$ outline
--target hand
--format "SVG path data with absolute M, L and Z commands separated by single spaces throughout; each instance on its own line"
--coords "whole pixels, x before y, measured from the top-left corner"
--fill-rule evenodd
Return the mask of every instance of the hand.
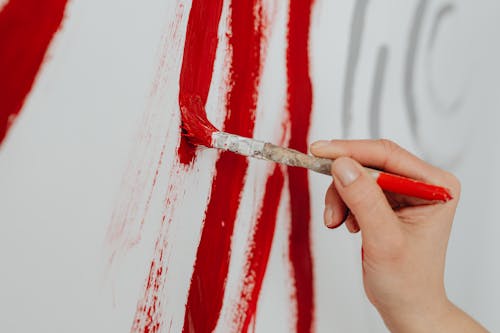
M 460 194 L 460 184 L 456 177 L 449 173 L 426 163 L 389 140 L 360 140 L 356 141 L 318 141 L 311 146 L 311 153 L 319 157 L 335 159 L 332 165 L 332 175 L 335 180 L 326 192 L 324 222 L 330 228 L 336 228 L 344 222 L 349 230 L 354 233 L 361 231 L 363 256 L 362 261 L 364 287 L 368 298 L 377 309 L 391 332 L 486 332 L 483 328 L 449 301 L 444 288 L 444 271 L 447 246 L 453 220 Z M 453 199 L 446 203 L 432 203 L 391 193 L 384 193 L 374 180 L 359 163 L 366 166 L 446 187 L 451 191 Z

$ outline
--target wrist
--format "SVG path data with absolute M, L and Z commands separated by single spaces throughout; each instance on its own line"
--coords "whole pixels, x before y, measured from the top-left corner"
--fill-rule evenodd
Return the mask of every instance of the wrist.
M 408 333 L 425 333 L 438 331 L 437 328 L 443 326 L 443 323 L 446 322 L 453 316 L 457 309 L 446 297 L 434 299 L 432 303 L 421 305 L 415 305 L 408 309 L 402 306 L 398 309 L 386 312 L 379 311 L 386 325 L 392 333 L 397 333 L 401 332 Z
M 392 333 L 421 333 L 437 332 L 444 333 L 451 332 L 456 333 L 460 332 L 467 333 L 487 333 L 488 331 L 471 317 L 456 306 L 447 299 L 434 305 L 430 311 L 417 311 L 407 314 L 401 313 L 398 315 L 392 315 L 384 318 L 385 323 Z

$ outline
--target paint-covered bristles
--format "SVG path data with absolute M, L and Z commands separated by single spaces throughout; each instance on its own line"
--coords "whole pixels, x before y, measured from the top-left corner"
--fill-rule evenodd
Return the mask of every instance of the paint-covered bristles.
M 200 98 L 197 96 L 191 96 L 183 105 L 181 108 L 182 136 L 186 138 L 191 145 L 196 146 L 203 146 L 211 148 L 212 146 L 212 134 L 219 131 L 207 118 L 205 110 Z

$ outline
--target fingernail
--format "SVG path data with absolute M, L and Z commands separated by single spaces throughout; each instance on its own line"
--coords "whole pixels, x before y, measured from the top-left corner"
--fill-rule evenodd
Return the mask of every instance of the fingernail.
M 325 206 L 324 215 L 324 219 L 326 227 L 330 228 L 334 228 L 333 221 L 334 223 L 333 218 L 334 212 L 333 208 L 329 205 L 327 205 Z
M 311 144 L 311 148 L 314 149 L 319 149 L 323 148 L 328 145 L 330 144 L 330 142 L 325 140 L 319 140 L 321 141 L 317 141 Z
M 360 176 L 360 172 L 355 163 L 351 159 L 343 158 L 336 161 L 333 165 L 333 172 L 335 176 L 339 179 L 341 183 L 344 187 L 348 186 L 354 182 Z

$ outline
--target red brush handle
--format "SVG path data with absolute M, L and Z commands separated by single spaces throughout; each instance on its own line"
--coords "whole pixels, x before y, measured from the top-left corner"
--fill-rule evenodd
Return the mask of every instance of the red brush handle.
M 423 182 L 408 178 L 375 170 L 370 169 L 380 187 L 384 190 L 391 192 L 428 200 L 433 201 L 441 201 L 445 202 L 451 200 L 452 196 L 449 190 L 443 187 L 429 184 Z

